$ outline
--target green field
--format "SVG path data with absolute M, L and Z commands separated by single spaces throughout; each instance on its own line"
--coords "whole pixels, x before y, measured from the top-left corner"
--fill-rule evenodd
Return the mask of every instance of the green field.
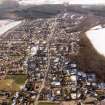
M 14 80 L 10 79 L 6 79 L 4 80 L 0 80 L 0 91 L 10 91 L 14 92 L 15 91 L 19 91 L 20 89 L 20 85 L 14 82 Z
M 3 91 L 7 91 L 12 93 L 12 95 L 17 91 L 19 91 L 24 84 L 27 79 L 27 75 L 7 75 L 5 79 L 4 80 L 0 80 L 0 91 L 2 92 Z M 11 105 L 11 100 L 12 96 L 7 99 L 10 103 L 7 104 L 10 105 Z M 2 98 L 4 97 L 0 97 L 1 101 L 4 100 Z M 5 98 L 6 98 L 6 97 L 5 96 Z M 1 104 L 0 103 L 0 105 L 1 105 Z
M 0 80 L 0 90 L 3 91 L 1 90 L 6 91 L 13 91 L 11 92 L 19 91 L 22 85 L 24 85 L 25 82 L 27 78 L 27 75 L 7 75 L 5 79 L 4 80 Z
M 14 80 L 14 81 L 16 84 L 23 85 L 25 82 L 27 78 L 27 75 L 7 75 L 7 77 L 5 78 L 10 79 Z
M 39 102 L 39 105 L 60 105 L 56 103 L 46 102 Z

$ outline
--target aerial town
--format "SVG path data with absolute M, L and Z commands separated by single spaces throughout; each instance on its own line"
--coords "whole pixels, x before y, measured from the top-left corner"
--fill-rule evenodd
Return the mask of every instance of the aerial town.
M 103 81 L 98 81 L 97 76 L 94 72 L 86 72 L 82 71 L 80 67 L 78 62 L 73 59 L 73 57 L 78 55 L 80 50 L 80 46 L 79 44 L 81 39 L 80 34 L 90 26 L 83 27 L 84 23 L 89 18 L 93 16 L 72 12 L 65 11 L 55 16 L 50 18 L 46 18 L 32 19 L 33 20 L 28 19 L 24 20 L 19 27 L 15 27 L 15 29 L 11 31 L 6 32 L 4 35 L 0 36 L 0 80 L 2 80 L 0 90 L 0 105 L 100 105 L 105 105 L 105 82 Z M 103 99 L 104 100 L 104 104 L 102 103 Z M 4 85 L 4 81 L 6 84 Z

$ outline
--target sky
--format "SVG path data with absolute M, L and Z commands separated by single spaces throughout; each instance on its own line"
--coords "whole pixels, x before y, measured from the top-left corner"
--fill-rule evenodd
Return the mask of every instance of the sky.
M 60 3 L 61 4 L 65 2 L 67 2 L 71 4 L 105 4 L 105 0 L 14 0 L 16 1 L 20 2 L 18 3 L 23 5 L 34 4 L 59 4 Z M 0 0 L 0 4 L 2 4 L 3 1 L 6 1 L 4 0 Z M 11 0 L 6 0 L 8 1 L 9 1 Z

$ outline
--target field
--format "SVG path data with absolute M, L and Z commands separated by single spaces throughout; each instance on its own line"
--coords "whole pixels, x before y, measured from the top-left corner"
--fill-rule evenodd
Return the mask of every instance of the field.
M 7 91 L 18 91 L 20 88 L 20 86 L 14 82 L 14 81 L 10 79 L 5 79 L 7 80 L 0 80 L 0 90 Z
M 46 102 L 39 102 L 39 105 L 60 105 L 56 103 Z
M 23 85 L 25 82 L 27 78 L 27 76 L 25 75 L 7 75 L 7 77 L 5 78 L 9 79 L 14 80 L 14 81 L 16 84 Z
M 26 75 L 7 75 L 6 79 L 4 80 L 0 80 L 0 90 L 6 91 L 10 91 L 14 92 L 15 91 L 19 91 L 21 86 L 24 84 L 27 78 Z

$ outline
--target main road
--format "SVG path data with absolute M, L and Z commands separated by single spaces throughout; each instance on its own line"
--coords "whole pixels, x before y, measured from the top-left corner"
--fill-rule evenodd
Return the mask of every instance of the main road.
M 56 17 L 53 23 L 52 22 L 52 27 L 51 32 L 48 36 L 47 41 L 48 55 L 48 64 L 47 69 L 46 69 L 44 78 L 41 86 L 39 90 L 39 92 L 34 102 L 34 105 L 38 105 L 39 102 L 38 101 L 40 97 L 40 94 L 42 90 L 45 86 L 45 84 L 48 73 L 50 66 L 50 48 L 49 50 L 50 46 L 50 41 L 52 38 L 55 32 L 56 26 L 57 28 L 57 24 L 56 19 L 57 19 Z

